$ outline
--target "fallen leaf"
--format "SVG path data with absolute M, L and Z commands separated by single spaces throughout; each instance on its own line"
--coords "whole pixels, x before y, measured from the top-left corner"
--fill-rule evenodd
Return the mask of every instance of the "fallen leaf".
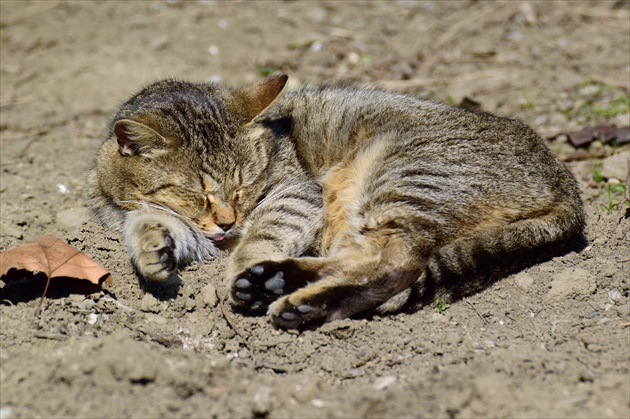
M 630 142 L 630 127 L 622 127 L 624 128 L 619 128 L 617 129 L 617 133 L 616 144 L 620 144 L 618 145 L 624 144 Z
M 26 243 L 4 252 L 0 252 L 0 276 L 8 285 L 13 278 L 23 278 L 24 270 L 36 276 L 41 273 L 52 281 L 57 279 L 59 283 L 72 284 L 67 279 L 79 280 L 86 283 L 72 285 L 72 288 L 77 288 L 87 293 L 98 291 L 104 282 L 112 283 L 111 274 L 100 265 L 80 251 L 59 238 L 49 234 L 42 237 L 35 241 Z
M 630 127 L 617 127 L 614 125 L 600 125 L 598 126 L 588 126 L 579 131 L 572 132 L 568 132 L 567 135 L 572 145 L 576 148 L 589 144 L 594 140 L 598 140 L 604 144 L 608 143 L 614 140 L 616 144 L 622 144 L 630 142 Z
M 579 131 L 567 133 L 569 140 L 574 147 L 578 148 L 584 145 L 589 144 L 594 140 L 595 136 L 593 127 L 586 127 Z

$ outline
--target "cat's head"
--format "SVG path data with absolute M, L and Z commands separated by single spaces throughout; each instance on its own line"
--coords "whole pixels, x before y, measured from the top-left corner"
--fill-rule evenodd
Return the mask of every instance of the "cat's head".
M 170 212 L 175 214 L 216 242 L 237 234 L 245 216 L 252 210 L 266 187 L 266 170 L 273 147 L 270 137 L 243 135 L 249 123 L 275 100 L 285 85 L 288 76 L 280 75 L 267 78 L 260 82 L 237 89 L 224 88 L 214 84 L 199 84 L 170 80 L 161 81 L 148 86 L 123 104 L 111 123 L 109 134 L 99 151 L 95 168 L 90 177 L 90 203 L 99 220 L 113 228 L 121 228 L 120 217 L 123 211 L 141 209 Z

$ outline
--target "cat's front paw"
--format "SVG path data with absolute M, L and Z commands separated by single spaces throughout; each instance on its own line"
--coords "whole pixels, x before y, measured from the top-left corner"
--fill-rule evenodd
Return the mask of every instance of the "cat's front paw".
M 242 307 L 252 310 L 260 310 L 266 308 L 272 302 L 283 296 L 291 293 L 300 288 L 304 287 L 308 282 L 312 280 L 312 275 L 300 270 L 292 260 L 274 262 L 270 261 L 258 263 L 236 275 L 232 283 L 231 297 L 234 303 Z
M 158 222 L 152 222 L 143 225 L 136 243 L 131 243 L 133 257 L 136 267 L 141 275 L 150 281 L 163 282 L 172 278 L 177 270 L 177 260 L 175 254 L 175 243 L 168 229 Z

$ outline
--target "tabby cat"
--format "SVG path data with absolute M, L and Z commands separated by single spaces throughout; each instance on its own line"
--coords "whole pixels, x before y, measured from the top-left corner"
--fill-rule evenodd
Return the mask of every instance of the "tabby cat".
M 391 92 L 347 87 L 307 88 L 282 93 L 288 76 L 277 75 L 238 89 L 166 79 L 147 86 L 121 106 L 113 119 L 108 134 L 99 151 L 89 180 L 89 203 L 98 221 L 124 234 L 133 263 L 140 275 L 150 281 L 170 281 L 186 263 L 218 255 L 217 247 L 231 239 L 236 242 L 228 261 L 227 275 L 234 304 L 250 310 L 268 310 L 274 325 L 289 328 L 362 314 L 414 308 L 438 297 L 446 301 L 474 292 L 507 273 L 574 248 L 581 240 L 585 217 L 576 181 L 531 128 L 516 120 L 468 111 Z

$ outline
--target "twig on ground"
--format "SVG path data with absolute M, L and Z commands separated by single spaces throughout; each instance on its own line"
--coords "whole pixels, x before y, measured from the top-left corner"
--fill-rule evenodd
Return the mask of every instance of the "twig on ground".
M 378 81 L 374 83 L 376 86 L 387 89 L 398 89 L 402 90 L 406 89 L 444 84 L 450 84 L 468 82 L 486 78 L 501 77 L 509 74 L 511 70 L 504 68 L 493 68 L 471 73 L 467 73 L 462 75 L 443 77 L 425 78 L 405 80 L 388 80 Z
M 432 43 L 434 50 L 440 50 L 458 34 L 463 32 L 467 28 L 475 24 L 479 24 L 484 21 L 481 17 L 486 15 L 490 12 L 496 12 L 505 6 L 501 4 L 492 3 L 480 8 L 471 10 L 471 15 L 470 15 L 449 27 L 449 29 L 439 36 L 436 41 Z
M 627 172 L 625 188 L 625 195 L 624 199 L 620 204 L 620 209 L 618 219 L 619 217 L 619 222 L 621 222 L 623 218 L 621 215 L 628 208 L 624 208 L 625 204 L 630 204 L 630 156 L 629 154 L 627 161 Z
M 487 324 L 487 320 L 483 317 L 473 304 L 467 299 L 464 300 L 471 306 L 471 307 L 480 318 L 484 324 Z
M 613 154 L 614 150 L 604 149 L 589 151 L 576 151 L 558 154 L 558 159 L 563 162 L 570 162 L 575 161 L 586 160 L 594 158 L 600 158 L 607 157 Z
M 241 339 L 251 354 L 252 358 L 255 362 L 255 354 L 254 347 L 249 341 L 249 335 L 245 335 L 236 324 L 232 317 L 225 308 L 225 304 L 226 300 L 225 295 L 219 291 L 218 285 L 215 279 L 212 275 L 209 275 L 207 271 L 203 265 L 201 265 L 201 268 L 208 277 L 209 277 L 215 288 L 218 300 L 219 300 L 218 304 L 220 308 L 222 315 L 230 327 Z
M 622 9 L 613 10 L 600 8 L 567 8 L 565 11 L 581 15 L 582 16 L 595 18 L 614 19 L 622 19 L 626 20 L 630 19 L 630 13 L 628 10 Z
M 56 340 L 63 341 L 68 339 L 68 336 L 63 334 L 50 332 L 51 333 L 41 332 L 35 332 L 33 336 L 37 338 L 44 339 Z
M 34 313 L 34 316 L 37 317 L 40 315 L 43 302 L 48 291 L 49 287 L 51 281 L 50 274 L 48 274 L 46 283 L 44 291 L 39 300 L 39 302 Z
M 0 21 L 0 28 L 3 28 L 29 18 L 48 11 L 60 5 L 60 2 L 56 1 L 52 1 L 50 2 L 39 2 L 28 8 L 23 10 L 8 18 Z

